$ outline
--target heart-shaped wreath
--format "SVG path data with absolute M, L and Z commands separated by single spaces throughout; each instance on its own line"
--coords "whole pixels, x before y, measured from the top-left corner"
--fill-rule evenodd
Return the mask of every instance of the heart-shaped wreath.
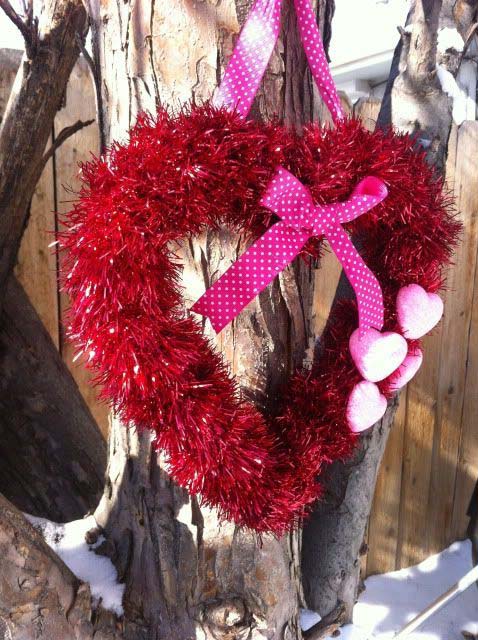
M 175 116 L 160 108 L 156 116 L 141 115 L 124 144 L 114 143 L 105 156 L 83 165 L 80 197 L 66 221 L 68 229 L 60 241 L 68 251 L 65 287 L 73 302 L 70 335 L 87 358 L 106 397 L 126 423 L 155 430 L 157 447 L 166 453 L 172 477 L 207 504 L 218 508 L 221 516 L 258 531 L 280 533 L 297 523 L 321 492 L 317 477 L 325 465 L 350 455 L 358 432 L 369 427 L 385 413 L 386 399 L 409 380 L 420 366 L 422 356 L 419 340 L 439 319 L 442 309 L 437 293 L 459 229 L 443 186 L 409 136 L 387 131 L 367 132 L 357 120 L 335 117 L 336 128 L 326 129 L 312 123 L 300 136 L 278 123 L 261 124 L 244 119 L 277 35 L 281 2 L 257 1 L 243 32 L 223 82 L 221 101 L 201 106 L 192 105 Z M 347 217 L 345 227 L 359 243 L 361 257 L 383 294 L 384 325 L 357 324 L 357 304 L 348 300 L 337 305 L 321 341 L 321 359 L 308 371 L 298 371 L 291 379 L 278 417 L 265 416 L 243 399 L 225 362 L 204 337 L 199 319 L 183 308 L 180 265 L 173 252 L 177 241 L 226 225 L 246 235 L 258 235 L 277 227 L 279 215 L 270 195 L 290 206 L 290 191 L 277 194 L 283 175 L 295 181 L 293 193 L 324 217 L 346 202 L 348 212 L 368 196 L 357 193 L 357 186 L 371 177 L 383 187 L 382 195 L 366 205 L 367 214 Z M 340 116 L 339 102 L 324 66 L 323 51 L 308 0 L 295 0 L 307 54 L 334 115 Z M 303 226 L 298 230 L 287 227 L 291 233 L 305 233 L 297 253 L 317 256 L 328 228 Z M 243 60 L 253 77 L 237 88 Z M 356 254 L 345 268 L 353 282 Z M 256 29 L 260 21 L 262 38 L 251 39 L 251 24 Z M 356 278 L 355 289 L 360 295 L 361 283 Z

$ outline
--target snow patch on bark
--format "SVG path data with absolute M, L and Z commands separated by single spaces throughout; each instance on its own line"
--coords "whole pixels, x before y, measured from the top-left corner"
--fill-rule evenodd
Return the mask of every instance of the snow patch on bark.
M 464 46 L 464 42 L 462 37 L 456 28 L 444 27 L 438 31 L 437 42 L 437 48 L 440 53 L 444 53 L 450 50 L 453 50 L 459 52 L 463 51 Z
M 88 532 L 97 528 L 97 523 L 93 516 L 63 524 L 54 523 L 46 519 L 24 514 L 27 519 L 42 535 L 48 545 L 80 580 L 89 584 L 94 606 L 101 604 L 103 608 L 114 612 L 119 616 L 123 615 L 122 601 L 125 585 L 119 583 L 116 570 L 110 559 L 104 556 L 98 555 L 93 551 L 105 540 L 101 535 L 94 544 L 87 544 L 85 537 Z
M 443 65 L 437 65 L 436 69 L 438 79 L 443 90 L 453 101 L 453 120 L 457 125 L 461 125 L 466 120 L 475 120 L 476 114 L 476 102 L 473 93 L 473 89 L 467 81 L 460 83 L 461 75 L 459 74 L 458 82 L 455 78 Z M 473 87 L 476 92 L 476 79 Z

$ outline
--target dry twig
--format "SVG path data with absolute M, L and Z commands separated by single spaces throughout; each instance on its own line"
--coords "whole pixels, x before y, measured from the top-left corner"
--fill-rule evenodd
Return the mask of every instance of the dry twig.
M 29 2 L 28 6 L 23 2 L 25 13 L 25 21 L 15 10 L 9 0 L 0 0 L 0 7 L 11 21 L 20 31 L 24 39 L 26 52 L 29 59 L 32 59 L 36 52 L 38 40 L 38 19 L 34 16 L 33 9 L 33 2 Z
M 322 640 L 331 636 L 346 622 L 346 607 L 344 603 L 340 602 L 334 610 L 323 618 L 319 622 L 303 633 L 304 640 Z
M 105 132 L 101 93 L 101 75 L 95 62 L 85 46 L 82 38 L 77 33 L 77 43 L 83 56 L 91 71 L 95 88 L 95 93 L 96 109 L 100 139 L 100 150 L 102 154 L 106 148 Z
M 40 161 L 40 165 L 41 171 L 45 165 L 55 152 L 66 140 L 77 132 L 93 123 L 95 121 L 92 119 L 89 120 L 85 121 L 78 120 L 75 124 L 69 126 L 62 129 L 55 139 L 50 147 L 45 153 Z

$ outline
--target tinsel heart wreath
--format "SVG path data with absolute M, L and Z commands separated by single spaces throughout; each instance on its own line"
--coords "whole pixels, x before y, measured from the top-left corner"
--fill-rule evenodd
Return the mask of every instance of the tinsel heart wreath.
M 220 516 L 261 532 L 282 533 L 298 522 L 322 490 L 316 478 L 327 463 L 350 456 L 356 439 L 354 432 L 370 426 L 385 411 L 385 399 L 414 374 L 405 372 L 409 362 L 415 371 L 422 360 L 419 339 L 407 339 L 397 311 L 397 296 L 421 296 L 425 301 L 443 286 L 443 268 L 449 261 L 459 228 L 442 184 L 410 137 L 389 131 L 367 132 L 357 120 L 337 118 L 333 130 L 310 124 L 300 136 L 276 122 L 261 124 L 246 120 L 244 103 L 219 104 L 192 105 L 174 116 L 161 108 L 155 116 L 141 115 L 125 143 L 114 143 L 105 155 L 81 166 L 82 186 L 78 201 L 68 216 L 61 243 L 68 253 L 64 284 L 72 303 L 70 335 L 95 371 L 97 384 L 126 424 L 155 430 L 155 445 L 166 453 L 172 477 L 206 504 L 218 508 Z M 246 235 L 260 235 L 278 220 L 261 202 L 278 166 L 286 169 L 307 188 L 317 206 L 346 201 L 361 180 L 373 175 L 385 184 L 389 195 L 365 214 L 344 225 L 360 246 L 361 256 L 380 284 L 384 303 L 386 332 L 397 334 L 398 350 L 406 345 L 391 374 L 377 381 L 373 347 L 389 338 L 368 334 L 364 342 L 352 335 L 357 326 L 357 305 L 347 300 L 336 306 L 322 341 L 321 357 L 310 370 L 296 372 L 284 393 L 282 412 L 275 418 L 264 415 L 243 399 L 225 362 L 204 337 L 198 317 L 186 311 L 182 302 L 181 267 L 174 253 L 175 242 L 226 225 Z M 300 24 L 310 29 L 311 12 L 307 0 L 295 0 Z M 249 20 L 261 15 L 269 26 L 278 20 L 278 0 L 272 18 L 258 0 Z M 319 255 L 323 236 L 314 236 L 301 251 L 302 258 Z M 259 49 L 246 49 L 249 55 L 268 57 L 271 51 L 260 37 Z M 246 24 L 237 47 L 248 42 Z M 277 25 L 268 34 L 276 38 Z M 407 295 L 408 284 L 417 287 Z M 373 368 L 375 379 L 366 378 Z

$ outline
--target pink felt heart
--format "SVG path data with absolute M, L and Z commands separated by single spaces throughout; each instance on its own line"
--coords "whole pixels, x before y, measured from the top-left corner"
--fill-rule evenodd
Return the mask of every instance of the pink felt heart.
M 397 391 L 406 385 L 415 375 L 421 366 L 423 359 L 423 353 L 421 349 L 416 349 L 416 351 L 407 355 L 401 366 L 390 376 L 389 382 L 391 391 Z
M 397 298 L 397 315 L 399 324 L 406 338 L 411 339 L 418 339 L 430 331 L 441 319 L 443 312 L 443 301 L 436 293 L 429 293 L 419 285 L 412 284 L 400 289 Z
M 362 381 L 354 387 L 349 397 L 346 414 L 348 423 L 352 431 L 357 432 L 363 431 L 371 427 L 379 420 L 383 417 L 387 407 L 387 400 L 380 392 L 379 388 L 374 383 L 367 381 Z
M 369 328 L 361 336 L 358 328 L 350 337 L 349 346 L 352 358 L 358 370 L 365 379 L 371 382 L 376 382 L 385 379 L 401 365 L 407 355 L 408 349 L 406 340 L 399 334 L 392 332 L 386 332 L 382 333 L 373 328 Z

